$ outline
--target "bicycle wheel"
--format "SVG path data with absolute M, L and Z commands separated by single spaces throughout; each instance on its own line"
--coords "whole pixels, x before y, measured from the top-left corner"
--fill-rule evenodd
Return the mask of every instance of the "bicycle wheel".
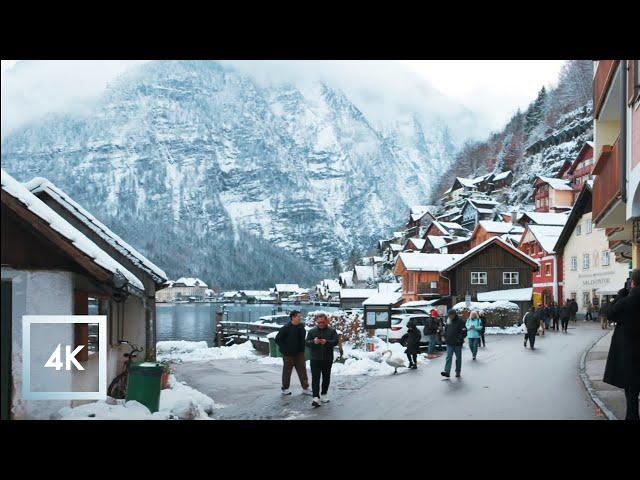
M 108 396 L 117 399 L 124 399 L 126 394 L 127 376 L 128 378 L 127 372 L 125 371 L 114 378 L 114 379 L 109 386 L 107 392 Z

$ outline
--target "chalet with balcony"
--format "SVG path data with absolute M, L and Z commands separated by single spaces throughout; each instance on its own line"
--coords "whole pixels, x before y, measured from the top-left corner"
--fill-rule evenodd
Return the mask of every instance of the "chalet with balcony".
M 535 212 L 554 212 L 558 213 L 570 210 L 573 204 L 574 196 L 573 189 L 568 180 L 549 177 L 537 176 L 534 185 L 533 197 L 535 201 Z
M 22 400 L 22 365 L 13 361 L 22 357 L 18 342 L 11 342 L 11 338 L 18 338 L 22 329 L 22 316 L 32 314 L 69 315 L 103 315 L 107 316 L 106 347 L 107 364 L 106 379 L 107 384 L 121 371 L 123 355 L 128 349 L 119 342 L 125 339 L 144 348 L 147 356 L 155 358 L 155 292 L 167 279 L 166 274 L 53 184 L 41 177 L 23 185 L 3 170 L 1 174 L 2 231 L 2 314 L 3 348 L 2 377 L 8 390 L 3 385 L 2 418 L 27 419 L 46 419 L 63 407 L 71 406 L 73 402 L 60 400 L 26 402 Z M 86 346 L 75 356 L 86 371 L 97 371 L 99 345 L 89 333 L 89 324 L 61 325 L 44 337 L 32 337 L 32 352 L 48 350 L 52 342 Z M 71 374 L 64 376 L 54 388 L 64 391 L 97 391 L 96 375 L 82 375 L 73 370 Z M 31 371 L 31 384 L 34 391 L 50 383 L 44 372 Z
M 503 190 L 510 186 L 513 181 L 513 173 L 509 170 L 502 172 L 491 176 L 489 182 L 490 187 L 489 190 L 492 193 Z
M 518 224 L 524 227 L 529 224 L 540 225 L 548 225 L 565 226 L 569 212 L 561 213 L 557 213 L 528 211 L 523 213 L 522 215 L 518 220 Z
M 610 247 L 616 254 L 616 261 L 624 262 L 630 260 L 635 268 L 640 265 L 640 74 L 639 60 L 600 60 L 595 62 L 593 87 L 594 129 L 594 157 L 596 161 L 592 173 L 594 177 L 593 188 L 592 211 L 593 221 L 598 228 L 605 228 Z
M 533 273 L 540 267 L 537 261 L 498 237 L 492 237 L 467 252 L 441 271 L 441 275 L 449 279 L 451 286 L 452 304 L 465 301 L 466 294 L 470 296 L 472 301 L 486 301 L 507 300 L 516 302 L 520 307 L 522 312 L 531 305 L 531 293 Z
M 592 180 L 592 173 L 594 165 L 593 150 L 593 142 L 587 141 L 584 144 L 574 160 L 569 167 L 564 175 L 564 179 L 568 180 L 570 184 L 573 188 L 577 195 L 581 189 L 583 184 L 588 180 Z
M 453 241 L 456 237 L 451 236 L 437 235 L 427 235 L 424 240 L 424 244 L 421 253 L 448 253 L 446 249 L 448 242 Z
M 460 257 L 460 255 L 442 254 L 414 253 L 403 252 L 399 256 L 394 269 L 394 275 L 402 277 L 402 292 L 404 302 L 433 299 L 450 295 L 449 285 L 448 280 L 440 275 L 440 271 L 445 268 Z
M 424 206 L 414 206 L 410 208 L 409 217 L 406 227 L 406 235 L 413 237 L 419 237 L 423 232 L 435 218 L 431 212 L 434 207 L 430 206 Z

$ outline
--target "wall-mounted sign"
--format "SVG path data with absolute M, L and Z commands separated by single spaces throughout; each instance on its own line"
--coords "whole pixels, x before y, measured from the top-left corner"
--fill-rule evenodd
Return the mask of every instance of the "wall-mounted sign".
M 391 328 L 391 306 L 371 306 L 365 305 L 365 329 L 378 329 Z

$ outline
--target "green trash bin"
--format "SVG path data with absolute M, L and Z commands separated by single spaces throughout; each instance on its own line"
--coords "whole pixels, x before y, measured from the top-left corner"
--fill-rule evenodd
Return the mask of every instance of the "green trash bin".
M 163 365 L 153 362 L 133 362 L 129 368 L 128 381 L 126 395 L 126 401 L 135 400 L 146 406 L 152 413 L 157 412 L 159 408 L 162 374 L 163 376 Z
M 282 357 L 282 354 L 278 346 L 275 341 L 275 338 L 270 337 L 268 338 L 269 344 L 269 356 L 272 357 Z

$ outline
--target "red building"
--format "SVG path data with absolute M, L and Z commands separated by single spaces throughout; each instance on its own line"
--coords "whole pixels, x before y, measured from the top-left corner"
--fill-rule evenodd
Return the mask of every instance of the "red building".
M 562 255 L 555 254 L 555 244 L 563 229 L 563 226 L 553 225 L 544 225 L 528 224 L 520 241 L 519 249 L 540 263 L 540 268 L 533 276 L 532 280 L 534 305 L 547 305 L 554 301 L 562 305 L 563 295 L 563 274 Z

